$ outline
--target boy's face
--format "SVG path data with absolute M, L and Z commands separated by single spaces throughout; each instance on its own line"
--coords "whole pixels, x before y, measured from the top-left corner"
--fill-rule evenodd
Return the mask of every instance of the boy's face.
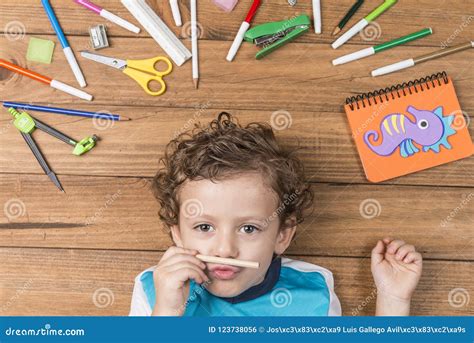
M 229 179 L 213 182 L 209 180 L 188 181 L 181 187 L 179 195 L 180 208 L 179 219 L 179 227 L 172 227 L 173 238 L 176 244 L 181 247 L 198 250 L 200 254 L 221 257 L 255 261 L 260 263 L 259 269 L 243 268 L 207 263 L 206 273 L 212 281 L 206 285 L 206 289 L 213 294 L 220 297 L 232 297 L 240 294 L 249 288 L 263 281 L 266 272 L 272 260 L 273 253 L 282 254 L 290 244 L 295 228 L 280 230 L 280 221 L 276 212 L 278 205 L 278 198 L 271 188 L 265 184 L 261 175 L 257 173 L 247 173 L 229 177 Z

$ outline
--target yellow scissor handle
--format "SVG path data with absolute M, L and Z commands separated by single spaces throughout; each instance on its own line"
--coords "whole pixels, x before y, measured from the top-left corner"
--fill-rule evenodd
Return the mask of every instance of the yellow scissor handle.
M 172 65 L 171 61 L 167 57 L 159 56 L 154 58 L 142 60 L 127 60 L 127 67 L 122 71 L 127 75 L 135 80 L 145 91 L 147 93 L 151 95 L 156 96 L 163 94 L 166 90 L 166 85 L 162 77 L 171 73 L 172 69 Z M 167 69 L 164 71 L 157 70 L 155 67 L 156 63 L 161 61 L 165 62 L 167 65 Z M 157 81 L 161 86 L 158 91 L 152 91 L 149 85 L 151 81 Z

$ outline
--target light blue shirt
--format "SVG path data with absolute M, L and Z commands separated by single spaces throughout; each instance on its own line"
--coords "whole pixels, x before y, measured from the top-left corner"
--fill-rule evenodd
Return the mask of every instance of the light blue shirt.
M 328 270 L 310 263 L 283 258 L 275 258 L 271 264 L 262 283 L 252 287 L 236 297 L 228 298 L 223 298 L 215 296 L 206 290 L 207 289 L 191 280 L 190 289 L 184 316 L 317 316 L 342 315 L 339 300 L 334 292 L 332 275 Z M 153 278 L 153 267 L 139 274 L 136 280 L 130 315 L 151 315 L 155 302 L 155 290 Z

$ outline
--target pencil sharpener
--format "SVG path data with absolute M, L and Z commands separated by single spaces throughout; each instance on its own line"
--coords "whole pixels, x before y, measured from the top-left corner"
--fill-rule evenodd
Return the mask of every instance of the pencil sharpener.
M 106 31 L 106 26 L 102 24 L 100 24 L 89 28 L 90 39 L 91 45 L 94 50 L 96 50 L 104 48 L 109 47 L 109 44 Z

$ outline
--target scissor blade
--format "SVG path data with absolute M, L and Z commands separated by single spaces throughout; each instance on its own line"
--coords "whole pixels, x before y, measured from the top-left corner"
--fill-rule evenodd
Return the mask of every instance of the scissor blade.
M 110 57 L 104 56 L 86 51 L 81 51 L 81 56 L 88 59 L 119 69 L 122 69 L 126 67 L 127 63 L 123 60 Z

